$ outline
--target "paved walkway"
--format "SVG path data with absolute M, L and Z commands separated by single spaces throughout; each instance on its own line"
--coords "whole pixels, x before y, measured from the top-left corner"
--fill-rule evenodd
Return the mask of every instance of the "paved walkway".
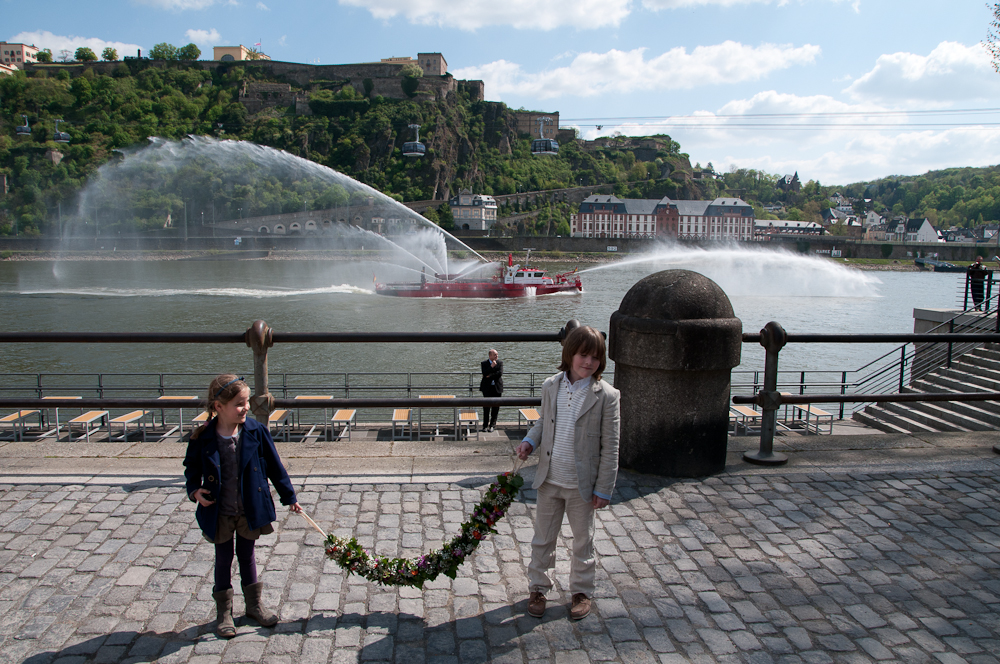
M 731 439 L 727 471 L 709 479 L 672 479 L 622 473 L 614 502 L 597 517 L 598 587 L 593 615 L 575 624 L 567 618 L 567 593 L 553 592 L 543 621 L 525 615 L 526 575 L 534 494 L 528 491 L 453 581 L 444 577 L 420 590 L 379 587 L 347 574 L 324 557 L 320 536 L 300 517 L 281 511 L 275 534 L 261 538 L 256 554 L 270 605 L 278 608 L 282 623 L 269 629 L 238 619 L 238 637 L 226 642 L 213 636 L 212 547 L 202 541 L 181 485 L 181 443 L 0 443 L 0 662 L 392 662 L 402 664 L 649 662 L 932 662 L 1000 663 L 1000 456 L 991 451 L 997 434 L 875 435 L 857 434 L 779 439 L 775 447 L 792 457 L 787 467 L 759 468 L 742 463 L 739 451 L 757 446 L 754 439 Z M 386 555 L 415 556 L 436 546 L 457 529 L 493 474 L 509 468 L 510 439 L 498 434 L 478 443 L 396 443 L 367 440 L 279 445 L 306 510 L 324 527 Z M 569 581 L 566 549 L 560 546 L 556 573 L 560 591 Z M 237 589 L 236 614 L 242 615 L 242 598 Z

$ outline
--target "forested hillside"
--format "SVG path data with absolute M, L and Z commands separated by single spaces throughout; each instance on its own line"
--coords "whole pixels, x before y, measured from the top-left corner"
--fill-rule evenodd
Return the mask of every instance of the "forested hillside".
M 613 184 L 622 196 L 700 195 L 700 189 L 691 185 L 687 155 L 663 153 L 652 163 L 637 162 L 632 152 L 613 150 L 582 151 L 572 142 L 564 146 L 558 158 L 532 158 L 529 137 L 517 134 L 513 114 L 503 103 L 470 101 L 463 92 L 438 102 L 363 97 L 351 87 L 318 80 L 309 92 L 312 115 L 295 115 L 293 108 L 272 108 L 250 117 L 237 98 L 241 84 L 260 78 L 253 65 L 208 70 L 178 62 L 152 67 L 147 60 L 122 61 L 107 75 L 84 66 L 62 67 L 55 65 L 0 79 L 0 171 L 8 176 L 10 192 L 0 202 L 0 233 L 12 233 L 15 221 L 20 232 L 29 234 L 50 231 L 57 215 L 71 216 L 76 209 L 77 195 L 98 167 L 126 151 L 146 144 L 149 136 L 178 140 L 192 134 L 250 141 L 280 149 L 342 172 L 400 200 L 446 199 L 466 187 L 480 193 L 501 194 L 584 185 Z M 248 181 L 212 192 L 220 209 L 248 216 L 320 206 L 324 201 L 287 187 L 274 188 L 271 183 Z M 180 196 L 148 196 L 152 209 L 137 210 L 134 224 L 139 230 L 170 213 L 179 214 L 183 202 Z M 428 155 L 419 159 L 403 158 L 400 148 L 411 136 L 408 124 L 419 124 Z M 69 145 L 52 141 L 56 118 L 73 139 Z M 24 114 L 32 128 L 30 137 L 14 136 Z M 673 172 L 673 179 L 661 180 L 663 172 Z M 52 157 L 56 150 L 63 155 L 58 164 Z
M 190 63 L 132 59 L 98 70 L 83 63 L 37 66 L 33 71 L 0 78 L 0 173 L 7 176 L 9 193 L 0 198 L 0 234 L 52 232 L 57 218 L 70 219 L 77 213 L 78 195 L 100 166 L 146 144 L 149 136 L 177 140 L 192 135 L 251 141 L 285 151 L 337 170 L 402 201 L 445 199 L 466 187 L 477 193 L 504 194 L 579 186 L 612 185 L 615 195 L 627 198 L 708 198 L 736 194 L 754 205 L 760 218 L 774 218 L 762 206 L 773 203 L 783 204 L 782 218 L 818 220 L 832 193 L 872 200 L 867 206 L 879 212 L 926 216 L 937 225 L 968 225 L 1000 219 L 1000 169 L 964 168 L 841 186 L 822 185 L 803 174 L 802 190 L 788 193 L 777 187 L 779 175 L 744 169 L 701 179 L 675 141 L 659 136 L 667 147 L 648 161 L 638 160 L 632 150 L 614 146 L 585 149 L 579 141 L 564 141 L 558 157 L 531 157 L 529 136 L 517 133 L 514 112 L 501 103 L 473 101 L 462 90 L 441 101 L 365 96 L 343 81 L 313 81 L 306 90 L 293 86 L 293 92 L 307 94 L 312 115 L 295 114 L 294 107 L 271 108 L 249 116 L 238 93 L 245 82 L 269 82 L 255 65 L 208 68 Z M 249 175 L 238 181 L 217 182 L 201 172 L 164 180 L 186 185 L 187 191 L 132 192 L 132 198 L 143 202 L 116 221 L 121 232 L 161 227 L 164 216 L 180 214 L 195 185 L 205 189 L 194 197 L 212 201 L 213 211 L 227 218 L 303 210 L 329 204 L 332 195 L 305 184 L 258 180 Z M 517 228 L 527 233 L 554 232 L 573 210 L 564 204 L 543 210 Z M 411 136 L 408 124 L 418 124 L 428 154 L 420 159 L 403 158 L 400 148 Z M 69 144 L 54 142 L 55 119 L 73 138 Z M 24 115 L 31 127 L 31 136 L 16 136 L 15 129 Z M 447 209 L 427 215 L 446 226 Z M 517 211 L 502 207 L 501 216 Z

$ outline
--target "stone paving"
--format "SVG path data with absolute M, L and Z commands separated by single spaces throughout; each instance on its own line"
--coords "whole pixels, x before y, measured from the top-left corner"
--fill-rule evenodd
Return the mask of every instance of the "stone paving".
M 453 581 L 443 577 L 419 590 L 378 587 L 345 572 L 325 558 L 320 536 L 299 516 L 280 511 L 276 533 L 260 539 L 256 554 L 269 605 L 278 610 L 282 622 L 271 629 L 237 618 L 238 636 L 228 641 L 215 638 L 211 582 L 214 550 L 199 533 L 178 472 L 148 477 L 95 472 L 85 478 L 69 476 L 66 464 L 46 477 L 0 472 L 0 662 L 275 662 L 393 662 L 399 664 L 662 662 L 822 663 L 827 662 L 1000 663 L 1000 513 L 997 509 L 1000 463 L 981 448 L 960 464 L 939 454 L 879 465 L 859 456 L 838 466 L 794 462 L 780 469 L 759 469 L 738 464 L 738 454 L 725 473 L 712 478 L 675 480 L 622 473 L 613 505 L 597 514 L 598 586 L 593 614 L 578 623 L 568 620 L 566 592 L 552 592 L 544 620 L 526 616 L 526 570 L 535 493 L 527 491 Z M 443 481 L 402 481 L 394 473 L 349 478 L 292 460 L 290 466 L 302 506 L 325 528 L 389 556 L 417 556 L 454 533 L 491 478 L 479 472 Z M 566 547 L 559 543 L 557 590 L 568 584 Z M 242 595 L 237 587 L 236 616 L 242 616 Z M 80 459 L 78 467 L 101 466 L 99 461 Z

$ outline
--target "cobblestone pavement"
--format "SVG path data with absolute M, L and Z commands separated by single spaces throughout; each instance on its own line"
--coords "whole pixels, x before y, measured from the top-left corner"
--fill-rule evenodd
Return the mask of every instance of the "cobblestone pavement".
M 813 469 L 740 470 L 701 480 L 673 480 L 623 474 L 612 506 L 597 513 L 598 587 L 593 614 L 578 623 L 568 620 L 567 592 L 553 592 L 544 620 L 526 616 L 526 571 L 535 495 L 529 490 L 454 579 L 441 578 L 420 590 L 383 588 L 347 574 L 325 558 L 320 536 L 301 517 L 281 512 L 275 535 L 261 537 L 256 553 L 267 600 L 282 620 L 272 629 L 238 618 L 238 637 L 228 641 L 215 638 L 211 586 L 214 548 L 201 539 L 179 477 L 130 480 L 97 476 L 80 483 L 29 484 L 23 479 L 0 485 L 0 662 L 391 662 L 402 664 L 649 662 L 886 662 L 997 663 L 1000 659 L 1000 525 L 997 464 L 989 459 L 959 470 L 917 465 L 838 473 Z M 301 504 L 324 527 L 389 556 L 417 556 L 455 532 L 491 477 L 478 475 L 457 482 L 363 482 L 293 472 Z M 556 589 L 567 588 L 566 547 L 560 542 Z M 235 614 L 242 617 L 242 595 L 237 587 Z

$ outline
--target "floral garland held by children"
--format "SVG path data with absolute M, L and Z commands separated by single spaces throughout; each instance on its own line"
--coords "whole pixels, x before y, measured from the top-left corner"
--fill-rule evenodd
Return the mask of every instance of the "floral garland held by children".
M 454 580 L 458 568 L 488 534 L 496 532 L 495 523 L 503 518 L 524 482 L 517 469 L 497 476 L 497 480 L 488 487 L 483 498 L 475 507 L 470 518 L 462 524 L 460 532 L 440 549 L 415 559 L 390 558 L 371 554 L 358 544 L 356 538 L 347 539 L 324 533 L 309 517 L 302 513 L 318 531 L 325 535 L 326 555 L 350 573 L 356 574 L 376 583 L 389 586 L 410 586 L 421 588 L 426 581 L 433 581 L 442 573 Z

